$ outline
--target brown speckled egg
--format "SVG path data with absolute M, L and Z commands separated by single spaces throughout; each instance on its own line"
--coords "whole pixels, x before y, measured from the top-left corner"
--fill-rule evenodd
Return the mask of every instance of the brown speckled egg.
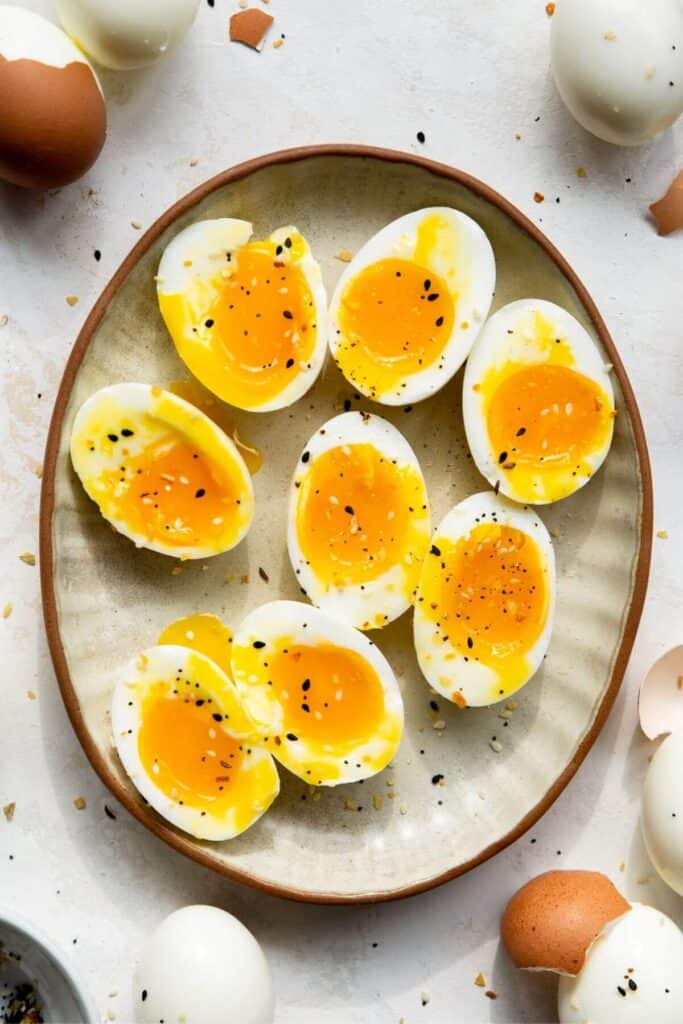
M 607 877 L 600 873 L 585 871 L 551 871 L 533 879 L 520 889 L 510 900 L 501 920 L 501 937 L 509 955 L 518 968 L 545 969 L 575 976 L 582 969 L 587 949 L 607 923 L 630 910 L 630 906 Z
M 60 29 L 40 16 L 22 8 L 0 4 L 0 178 L 19 186 L 46 189 L 68 184 L 84 174 L 97 158 L 104 142 L 106 131 L 106 115 L 104 99 L 95 73 L 81 52 Z

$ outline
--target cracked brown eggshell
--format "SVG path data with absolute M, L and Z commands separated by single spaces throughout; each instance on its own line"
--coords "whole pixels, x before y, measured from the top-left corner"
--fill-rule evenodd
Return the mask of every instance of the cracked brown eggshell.
M 526 884 L 512 897 L 505 910 L 501 922 L 501 936 L 506 950 L 517 967 L 533 970 L 548 970 L 567 975 L 577 975 L 583 966 L 588 949 L 607 924 L 631 910 L 630 905 L 606 876 L 596 871 L 550 871 L 538 876 Z
M 63 186 L 82 176 L 95 161 L 104 143 L 106 131 L 106 110 L 101 88 L 93 70 L 81 52 L 61 30 L 45 19 L 25 9 L 0 3 L 0 178 L 22 187 L 48 189 Z

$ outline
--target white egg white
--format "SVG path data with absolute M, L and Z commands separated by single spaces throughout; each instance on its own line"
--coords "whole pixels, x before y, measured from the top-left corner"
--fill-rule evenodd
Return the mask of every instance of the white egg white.
M 534 480 L 531 494 L 521 493 L 515 482 L 514 469 L 508 472 L 500 464 L 500 452 L 496 450 L 490 438 L 486 420 L 486 397 L 480 385 L 489 371 L 510 363 L 529 365 L 547 362 L 547 355 L 536 339 L 535 320 L 537 313 L 552 326 L 553 332 L 572 353 L 574 360 L 572 369 L 593 381 L 605 392 L 613 408 L 614 396 L 609 369 L 588 332 L 574 317 L 560 306 L 540 299 L 522 299 L 501 307 L 486 323 L 471 351 L 465 370 L 463 389 L 463 413 L 466 436 L 475 464 L 489 483 L 510 499 L 524 503 L 544 504 L 557 499 L 546 497 L 541 473 Z M 604 445 L 587 456 L 585 461 L 590 468 L 590 474 L 577 473 L 574 477 L 568 469 L 563 497 L 582 487 L 599 468 L 608 454 L 613 434 L 613 430 Z
M 584 128 L 605 141 L 622 146 L 636 146 L 649 142 L 675 122 L 683 111 L 683 76 L 681 64 L 683 49 L 683 8 L 678 0 L 648 0 L 647 4 L 620 0 L 572 0 L 558 5 L 551 21 L 551 64 L 558 91 L 570 112 Z
M 177 234 L 164 250 L 157 273 L 157 291 L 163 315 L 164 297 L 180 295 L 185 302 L 182 323 L 166 323 L 180 356 L 184 360 L 183 342 L 208 345 L 208 329 L 205 324 L 206 310 L 219 293 L 223 276 L 229 274 L 230 266 L 240 248 L 250 241 L 253 231 L 252 223 L 234 218 L 220 218 L 195 222 Z M 295 258 L 311 293 L 316 329 L 316 340 L 310 359 L 293 368 L 287 384 L 270 400 L 257 404 L 232 396 L 229 404 L 254 412 L 270 412 L 291 405 L 310 389 L 323 367 L 327 349 L 327 298 L 320 267 L 307 244 L 303 241 L 303 253 Z M 285 264 L 294 259 L 285 244 L 290 235 L 300 235 L 294 226 L 277 228 L 269 237 L 269 241 L 282 249 L 279 259 Z M 206 388 L 227 401 L 227 397 L 218 391 L 215 377 L 196 374 Z
M 420 465 L 410 445 L 396 427 L 378 416 L 359 412 L 348 412 L 337 416 L 327 422 L 311 437 L 298 461 L 290 489 L 288 523 L 288 546 L 290 559 L 299 584 L 313 603 L 329 614 L 345 620 L 360 630 L 385 625 L 403 614 L 412 603 L 414 584 L 410 584 L 410 577 L 415 575 L 415 562 L 421 561 L 428 546 L 431 532 L 429 503 Z M 297 525 L 297 516 L 302 484 L 315 467 L 316 461 L 322 454 L 336 448 L 358 444 L 371 445 L 383 458 L 396 464 L 398 468 L 408 467 L 419 475 L 423 488 L 423 502 L 415 510 L 413 522 L 419 533 L 420 548 L 401 552 L 401 560 L 379 576 L 361 583 L 349 582 L 341 586 L 330 584 L 316 573 L 316 566 L 308 561 L 301 547 Z M 359 529 L 359 524 L 350 516 L 349 531 Z M 338 495 L 328 496 L 339 504 Z M 387 515 L 394 511 L 387 507 Z
M 683 934 L 674 922 L 655 908 L 635 903 L 629 911 L 606 926 L 589 948 L 585 964 L 577 977 L 561 976 L 559 985 L 558 1011 L 561 1024 L 679 1024 L 683 1016 Z
M 334 786 L 367 778 L 382 770 L 394 757 L 402 737 L 404 708 L 397 681 L 389 664 L 379 649 L 366 636 L 343 621 L 334 619 L 316 608 L 292 601 L 274 601 L 257 608 L 246 617 L 235 634 L 232 649 L 232 673 L 243 705 L 278 761 L 295 774 L 312 785 Z M 363 741 L 342 751 L 333 745 L 314 742 L 299 729 L 297 736 L 287 732 L 284 707 L 269 680 L 273 673 L 270 660 L 284 640 L 289 646 L 302 645 L 311 647 L 333 645 L 354 652 L 365 660 L 378 678 L 382 689 L 384 708 L 379 730 Z M 363 718 L 363 705 L 358 705 L 356 718 L 360 723 Z M 342 699 L 343 678 L 337 698 Z M 299 701 L 300 697 L 294 693 L 291 699 Z
M 340 307 L 344 292 L 349 282 L 368 266 L 389 258 L 414 261 L 419 226 L 427 218 L 438 216 L 444 225 L 439 244 L 432 252 L 425 270 L 439 274 L 445 281 L 455 306 L 455 316 L 452 330 L 441 357 L 435 363 L 405 378 L 389 391 L 377 394 L 364 380 L 348 378 L 353 387 L 382 404 L 396 405 L 423 400 L 443 388 L 464 362 L 487 316 L 495 288 L 496 269 L 493 251 L 487 236 L 477 222 L 465 214 L 448 207 L 431 207 L 414 211 L 391 222 L 370 238 L 353 257 L 339 279 L 331 301 L 329 321 L 329 343 L 333 358 L 337 359 L 342 336 L 340 320 Z
M 235 837 L 260 818 L 279 793 L 279 776 L 271 755 L 256 743 L 253 724 L 242 707 L 233 683 L 213 661 L 196 651 L 176 645 L 164 645 L 149 648 L 137 655 L 122 672 L 113 693 L 111 713 L 113 739 L 123 767 L 139 793 L 159 814 L 176 827 L 200 839 L 220 841 Z M 186 794 L 179 788 L 176 799 L 165 793 L 142 763 L 139 748 L 139 735 L 144 719 L 145 700 L 152 685 L 162 681 L 180 689 L 186 680 L 191 680 L 190 693 L 203 699 L 210 698 L 215 709 L 223 718 L 211 727 L 242 743 L 242 761 L 239 778 L 234 788 L 234 804 L 221 814 L 215 814 L 180 800 Z M 257 780 L 246 804 L 240 801 L 240 785 L 249 776 Z
M 424 562 L 415 605 L 414 624 L 414 642 L 421 670 L 432 687 L 446 698 L 461 706 L 486 706 L 509 697 L 529 681 L 540 665 L 547 651 L 553 628 L 555 600 L 555 561 L 551 538 L 544 524 L 531 509 L 517 505 L 489 491 L 470 496 L 450 510 L 434 532 L 431 550 Z M 545 623 L 533 646 L 524 652 L 528 670 L 526 677 L 513 686 L 493 668 L 460 651 L 449 641 L 447 623 L 440 626 L 426 613 L 424 593 L 428 576 L 440 575 L 443 571 L 439 545 L 444 541 L 456 542 L 468 536 L 479 523 L 495 523 L 522 531 L 535 545 L 541 554 L 548 593 L 548 605 Z
M 683 895 L 683 731 L 676 731 L 666 738 L 656 752 L 648 768 L 643 790 L 641 823 L 643 836 L 650 859 L 658 873 L 669 886 L 680 895 Z M 680 686 L 678 700 L 681 701 Z
M 178 558 L 195 559 L 222 553 L 238 544 L 246 534 L 253 518 L 254 500 L 251 477 L 235 444 L 214 421 L 185 400 L 161 388 L 139 383 L 122 383 L 99 389 L 80 408 L 72 425 L 70 447 L 73 466 L 89 496 L 97 503 L 104 518 L 137 546 Z M 234 519 L 226 514 L 225 529 L 212 537 L 189 539 L 187 544 L 170 544 L 135 530 L 118 511 L 116 505 L 102 479 L 102 475 L 116 470 L 127 459 L 133 459 L 147 447 L 170 434 L 176 435 L 216 465 L 230 468 L 239 482 L 239 511 Z M 181 487 L 181 480 L 171 480 L 164 486 Z M 120 483 L 122 495 L 130 481 Z M 127 430 L 131 436 L 123 436 L 121 428 Z

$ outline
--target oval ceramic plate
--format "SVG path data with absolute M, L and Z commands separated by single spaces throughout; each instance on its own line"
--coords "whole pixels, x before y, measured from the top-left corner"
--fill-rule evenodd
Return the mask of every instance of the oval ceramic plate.
M 62 694 L 76 732 L 95 770 L 123 805 L 167 843 L 218 872 L 282 895 L 318 902 L 362 902 L 411 895 L 460 874 L 501 850 L 539 818 L 568 783 L 598 734 L 613 703 L 630 652 L 645 593 L 651 543 L 652 500 L 647 451 L 636 403 L 616 350 L 591 299 L 571 268 L 530 221 L 488 187 L 460 172 L 405 154 L 348 146 L 295 150 L 263 157 L 217 176 L 178 202 L 140 240 L 96 303 L 75 345 L 61 384 L 48 440 L 42 496 L 41 569 L 47 633 Z M 171 559 L 135 548 L 107 526 L 77 480 L 68 460 L 68 435 L 77 408 L 92 392 L 106 384 L 127 380 L 161 383 L 186 377 L 157 309 L 154 278 L 163 248 L 178 231 L 199 218 L 230 216 L 253 220 L 257 238 L 281 224 L 297 224 L 321 262 L 330 295 L 344 264 L 334 257 L 342 249 L 356 251 L 371 234 L 399 215 L 430 205 L 451 205 L 477 219 L 493 243 L 499 268 L 494 308 L 524 296 L 540 297 L 563 305 L 585 325 L 612 365 L 619 412 L 611 455 L 589 487 L 540 513 L 556 539 L 559 587 L 555 634 L 544 667 L 520 694 L 510 719 L 499 718 L 500 708 L 459 710 L 431 694 L 414 660 L 409 613 L 375 636 L 398 675 L 406 705 L 406 735 L 393 768 L 362 784 L 313 791 L 282 770 L 282 794 L 270 812 L 246 834 L 227 843 L 205 844 L 173 829 L 142 802 L 124 774 L 112 746 L 108 705 L 117 671 L 136 651 L 150 645 L 170 620 L 196 610 L 216 612 L 233 625 L 262 601 L 300 596 L 286 555 L 286 491 L 298 454 L 314 429 L 345 406 L 365 408 L 331 363 L 312 391 L 290 409 L 265 415 L 235 414 L 240 434 L 262 449 L 266 461 L 254 479 L 257 515 L 246 541 L 224 556 L 175 568 Z M 422 461 L 437 523 L 452 504 L 485 486 L 468 457 L 461 414 L 462 371 L 439 395 L 409 410 L 373 407 L 401 428 Z M 445 785 L 431 785 L 435 774 L 444 774 Z

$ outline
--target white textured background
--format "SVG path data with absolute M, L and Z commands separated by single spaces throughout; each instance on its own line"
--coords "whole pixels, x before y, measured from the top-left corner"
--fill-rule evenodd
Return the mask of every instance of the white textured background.
M 216 0 L 214 9 L 204 5 L 185 47 L 161 66 L 148 72 L 102 75 L 109 108 L 109 138 L 98 164 L 81 182 L 45 197 L 0 186 L 0 350 L 3 395 L 0 446 L 2 568 L 0 606 L 12 602 L 12 615 L 0 623 L 0 804 L 17 801 L 12 823 L 0 816 L 0 901 L 36 921 L 75 956 L 103 1015 L 131 1020 L 131 968 L 146 933 L 170 910 L 191 902 L 211 902 L 237 913 L 263 943 L 273 965 L 279 999 L 278 1024 L 437 1024 L 555 1021 L 553 979 L 516 976 L 498 947 L 497 921 L 505 900 L 529 876 L 557 866 L 601 869 L 622 884 L 629 897 L 653 902 L 683 923 L 683 903 L 652 877 L 637 830 L 640 787 L 650 748 L 636 729 L 635 692 L 646 667 L 664 649 L 682 639 L 683 459 L 683 235 L 658 239 L 645 211 L 683 164 L 683 123 L 651 148 L 617 151 L 586 136 L 562 109 L 548 74 L 548 23 L 542 0 L 372 0 L 273 0 L 268 9 L 277 19 L 261 55 L 225 41 L 233 0 Z M 656 539 L 649 599 L 625 685 L 607 726 L 574 782 L 537 827 L 492 862 L 430 894 L 373 909 L 304 907 L 264 896 L 219 879 L 167 849 L 115 806 L 88 766 L 63 712 L 43 636 L 37 571 L 17 556 L 37 549 L 39 482 L 37 477 L 49 415 L 66 355 L 91 304 L 139 234 L 130 220 L 148 225 L 166 206 L 208 176 L 243 159 L 285 146 L 332 141 L 358 142 L 415 151 L 455 165 L 484 179 L 535 218 L 578 270 L 607 320 L 635 387 L 647 430 L 656 482 L 656 530 L 668 530 L 668 539 Z M 499 997 L 492 1002 L 472 982 L 480 970 Z M 76 812 L 72 800 L 83 794 L 88 809 Z M 52 17 L 49 1 L 28 5 Z M 282 31 L 287 37 L 278 51 L 269 44 Z M 115 822 L 104 816 L 104 801 L 117 811 Z M 543 205 L 532 202 L 536 189 L 547 196 Z M 64 300 L 70 293 L 80 298 L 73 309 Z

